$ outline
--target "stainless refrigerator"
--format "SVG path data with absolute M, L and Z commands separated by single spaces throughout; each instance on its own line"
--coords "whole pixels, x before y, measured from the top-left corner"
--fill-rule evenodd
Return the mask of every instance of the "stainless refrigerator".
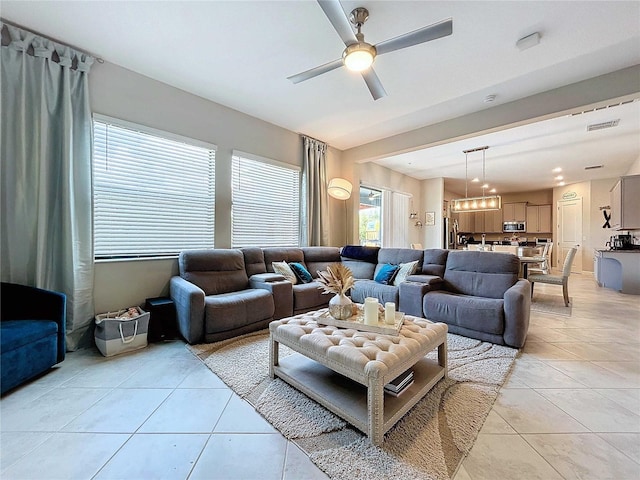
M 449 249 L 453 250 L 457 249 L 458 245 L 458 220 L 453 218 L 445 217 L 443 220 L 443 240 L 442 244 L 444 249 Z

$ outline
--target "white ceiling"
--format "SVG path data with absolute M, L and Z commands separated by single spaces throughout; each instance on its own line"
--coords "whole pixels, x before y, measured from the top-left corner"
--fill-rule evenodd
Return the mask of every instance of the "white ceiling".
M 412 1 L 342 1 L 344 11 L 365 5 L 371 16 L 362 29 L 366 40 L 374 44 L 452 16 L 454 35 L 378 57 L 373 65 L 389 95 L 374 102 L 360 76 L 341 68 L 294 86 L 286 77 L 339 58 L 344 46 L 316 1 L 165 1 L 161 2 L 89 1 L 18 2 L 2 0 L 0 14 L 6 20 L 87 51 L 103 59 L 290 130 L 317 137 L 342 150 L 528 96 L 640 63 L 640 2 L 584 1 L 495 1 Z M 605 148 L 590 141 L 580 148 L 576 125 L 558 126 L 554 136 L 544 132 L 545 126 L 528 127 L 485 140 L 493 142 L 487 157 L 492 162 L 504 158 L 512 173 L 529 171 L 531 162 L 555 164 L 558 160 L 545 160 L 552 143 L 570 149 L 573 158 L 597 152 L 615 177 L 640 154 L 640 147 L 615 147 L 629 142 L 625 123 L 605 135 L 620 135 Z M 421 179 L 435 174 L 464 179 L 464 173 L 443 167 L 436 173 L 433 165 L 465 162 L 461 150 L 479 144 L 475 141 L 439 148 L 431 153 L 412 154 L 414 168 L 409 168 L 403 156 L 378 162 Z M 517 39 L 537 31 L 542 35 L 540 45 L 522 52 L 514 46 Z M 639 133 L 637 103 L 630 118 Z M 488 180 L 500 169 L 488 163 Z M 487 94 L 498 95 L 492 104 L 482 103 Z M 562 131 L 573 132 L 577 133 L 559 140 Z M 527 141 L 519 147 L 513 145 L 519 138 Z M 517 181 L 504 188 L 519 188 Z M 524 181 L 527 174 L 516 175 Z
M 447 190 L 465 195 L 465 166 L 467 171 L 466 188 L 469 196 L 476 196 L 482 193 L 481 182 L 472 182 L 473 178 L 483 179 L 482 152 L 469 153 L 467 159 L 462 151 L 484 146 L 490 146 L 485 152 L 485 178 L 487 183 L 499 193 L 530 191 L 551 188 L 558 185 L 559 181 L 554 179 L 560 174 L 566 184 L 624 175 L 640 154 L 640 100 L 573 115 L 567 115 L 531 124 L 382 159 L 374 162 L 389 168 L 419 179 L 444 177 Z M 587 126 L 617 120 L 619 124 L 614 127 L 588 131 Z M 588 167 L 600 165 L 599 169 L 584 169 Z M 563 169 L 559 174 L 552 171 L 558 168 Z

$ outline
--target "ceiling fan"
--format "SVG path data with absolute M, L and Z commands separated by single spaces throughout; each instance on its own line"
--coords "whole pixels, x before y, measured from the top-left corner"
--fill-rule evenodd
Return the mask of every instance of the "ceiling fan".
M 436 23 L 373 45 L 365 42 L 361 29 L 369 16 L 368 9 L 361 7 L 354 9 L 347 18 L 338 0 L 317 0 L 320 6 L 338 34 L 346 46 L 341 58 L 287 78 L 295 84 L 310 79 L 338 68 L 344 65 L 350 70 L 360 72 L 375 101 L 387 94 L 371 65 L 377 56 L 447 36 L 452 34 L 452 27 L 453 23 L 451 18 Z M 350 23 L 358 30 L 355 35 Z

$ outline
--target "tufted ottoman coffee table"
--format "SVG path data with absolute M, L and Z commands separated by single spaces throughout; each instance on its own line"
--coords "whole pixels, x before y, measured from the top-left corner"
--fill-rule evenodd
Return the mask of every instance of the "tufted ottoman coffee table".
M 447 325 L 407 315 L 398 336 L 366 332 L 317 324 L 318 317 L 325 309 L 271 322 L 269 326 L 270 334 L 270 360 L 269 373 L 271 378 L 277 376 L 327 408 L 366 434 L 374 445 L 380 445 L 386 432 L 401 418 L 442 378 L 447 375 Z M 384 386 L 410 368 L 414 370 L 414 383 L 399 397 L 384 394 Z M 280 342 L 298 353 L 279 359 L 278 351 Z M 428 359 L 424 355 L 437 348 L 438 352 L 437 360 Z

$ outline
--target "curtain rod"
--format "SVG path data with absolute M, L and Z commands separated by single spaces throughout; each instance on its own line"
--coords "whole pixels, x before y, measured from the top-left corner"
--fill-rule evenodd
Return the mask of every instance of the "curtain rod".
M 306 137 L 310 139 L 314 140 L 318 142 L 320 142 L 328 146 L 329 148 L 329 144 L 328 143 L 324 141 L 310 136 L 306 134 L 301 133 L 297 133 L 302 137 Z
M 48 36 L 30 29 L 11 21 L 8 21 L 2 17 L 0 17 L 0 22 L 20 29 L 28 32 L 32 34 L 46 39 L 54 43 L 67 46 L 71 48 L 81 54 L 90 56 L 96 60 L 100 64 L 104 63 L 104 59 L 103 59 L 97 55 L 90 53 L 83 49 L 78 48 L 65 42 L 59 41 Z

